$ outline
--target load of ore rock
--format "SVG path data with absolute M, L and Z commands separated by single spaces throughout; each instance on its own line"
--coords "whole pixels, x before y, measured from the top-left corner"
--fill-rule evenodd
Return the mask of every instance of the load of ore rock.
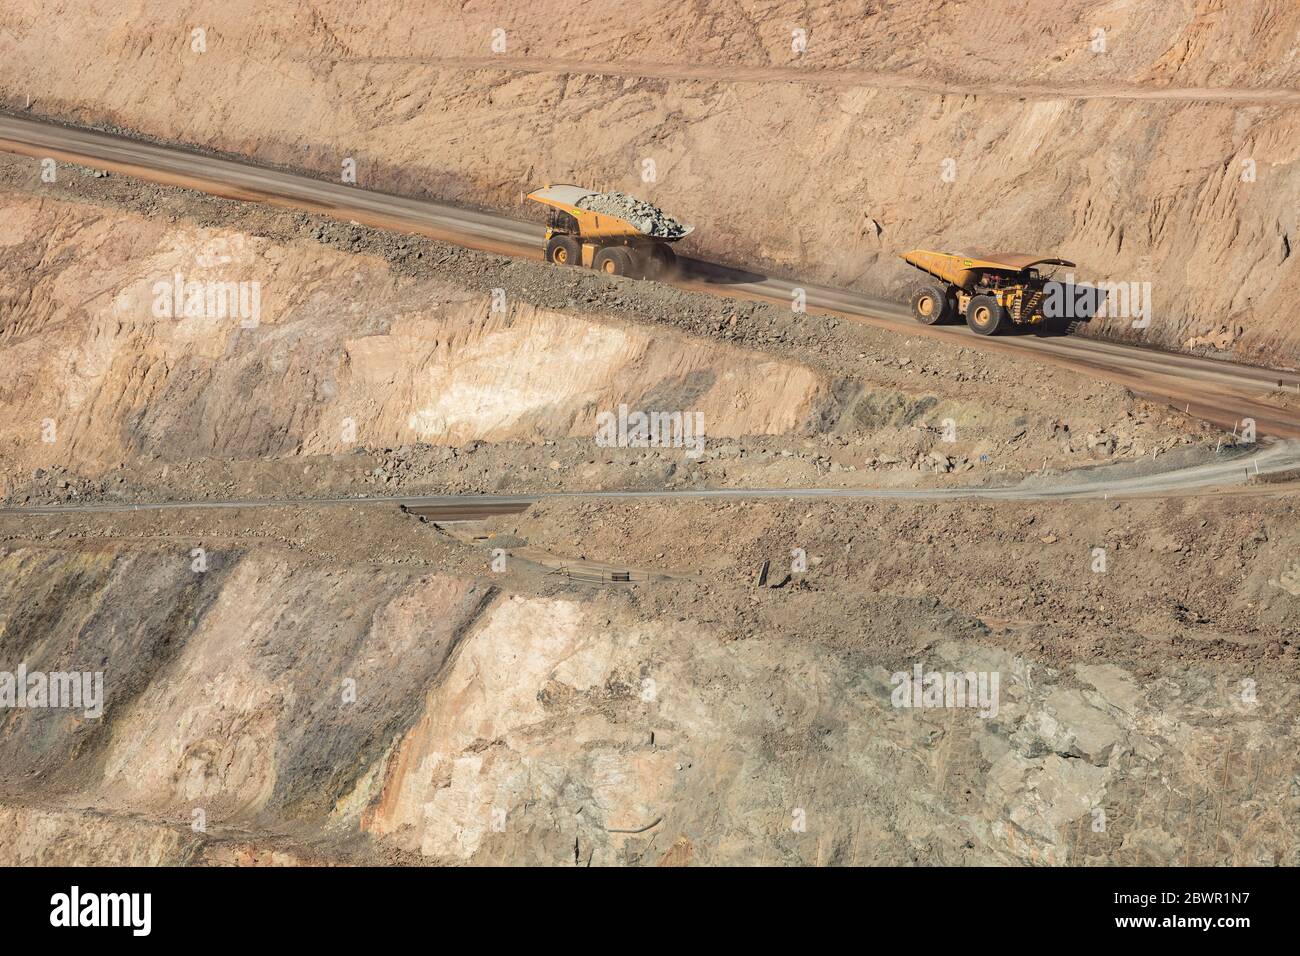
M 616 191 L 585 196 L 575 204 L 580 208 L 601 214 L 617 217 L 628 221 L 645 234 L 659 238 L 678 239 L 690 232 L 693 227 L 681 223 L 655 206 L 624 193 Z

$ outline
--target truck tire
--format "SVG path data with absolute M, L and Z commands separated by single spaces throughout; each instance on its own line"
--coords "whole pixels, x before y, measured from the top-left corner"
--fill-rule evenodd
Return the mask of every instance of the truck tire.
M 987 336 L 995 335 L 1006 321 L 1007 315 L 1006 311 L 998 302 L 996 298 L 990 295 L 977 295 L 970 300 L 966 312 L 966 323 L 977 334 Z
M 910 299 L 912 312 L 916 321 L 924 325 L 932 325 L 945 323 L 951 319 L 954 311 L 954 304 L 947 288 L 934 283 L 922 283 L 913 290 Z
M 568 266 L 581 264 L 581 247 L 579 242 L 571 236 L 563 235 L 556 235 L 549 240 L 546 247 L 546 260 L 554 264 Z
M 667 245 L 660 243 L 654 243 L 650 247 L 645 257 L 646 266 L 644 270 L 645 277 L 654 280 L 661 280 L 672 276 L 677 270 L 677 258 L 675 252 Z
M 639 275 L 632 252 L 624 246 L 608 246 L 597 251 L 593 261 L 593 268 L 607 275 L 613 275 L 637 278 Z

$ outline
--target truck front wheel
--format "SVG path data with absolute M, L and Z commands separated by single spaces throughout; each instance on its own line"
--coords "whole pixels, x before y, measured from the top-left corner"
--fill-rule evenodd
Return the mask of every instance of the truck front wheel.
M 568 235 L 556 235 L 549 240 L 546 247 L 546 255 L 547 261 L 559 265 L 577 265 L 581 263 L 581 248 L 578 241 Z

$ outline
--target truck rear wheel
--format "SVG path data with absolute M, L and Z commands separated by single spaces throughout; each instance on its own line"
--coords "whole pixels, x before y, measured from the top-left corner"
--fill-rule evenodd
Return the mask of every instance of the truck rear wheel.
M 923 283 L 914 289 L 910 300 L 914 317 L 920 324 L 933 325 L 949 321 L 953 315 L 954 307 L 952 299 L 945 287 L 932 283 Z
M 577 240 L 567 235 L 556 235 L 549 240 L 546 247 L 546 255 L 547 261 L 559 265 L 579 265 L 581 261 L 581 246 Z
M 970 300 L 966 312 L 966 321 L 969 327 L 977 334 L 988 336 L 995 334 L 1005 322 L 1007 316 L 1006 311 L 993 295 L 977 295 Z
M 633 278 L 639 277 L 632 251 L 623 246 L 608 246 L 599 250 L 594 257 L 593 268 L 608 275 L 615 275 Z

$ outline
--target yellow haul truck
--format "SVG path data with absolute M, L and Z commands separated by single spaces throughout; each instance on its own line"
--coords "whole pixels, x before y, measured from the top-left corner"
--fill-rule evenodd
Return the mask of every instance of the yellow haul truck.
M 1047 281 L 1034 266 L 1045 265 L 1073 267 L 1074 263 L 1065 260 L 1020 253 L 965 253 L 951 254 L 914 249 L 901 257 L 933 278 L 921 282 L 912 292 L 910 301 L 914 317 L 922 324 L 933 325 L 960 315 L 975 333 L 992 336 L 1008 323 L 1033 324 L 1043 321 L 1044 287 Z
M 612 275 L 656 279 L 668 274 L 675 265 L 676 257 L 670 245 L 693 231 L 693 226 L 682 224 L 651 205 L 621 193 L 602 193 L 575 185 L 559 184 L 544 187 L 529 194 L 527 198 L 550 207 L 545 252 L 547 261 L 560 265 L 581 265 Z

